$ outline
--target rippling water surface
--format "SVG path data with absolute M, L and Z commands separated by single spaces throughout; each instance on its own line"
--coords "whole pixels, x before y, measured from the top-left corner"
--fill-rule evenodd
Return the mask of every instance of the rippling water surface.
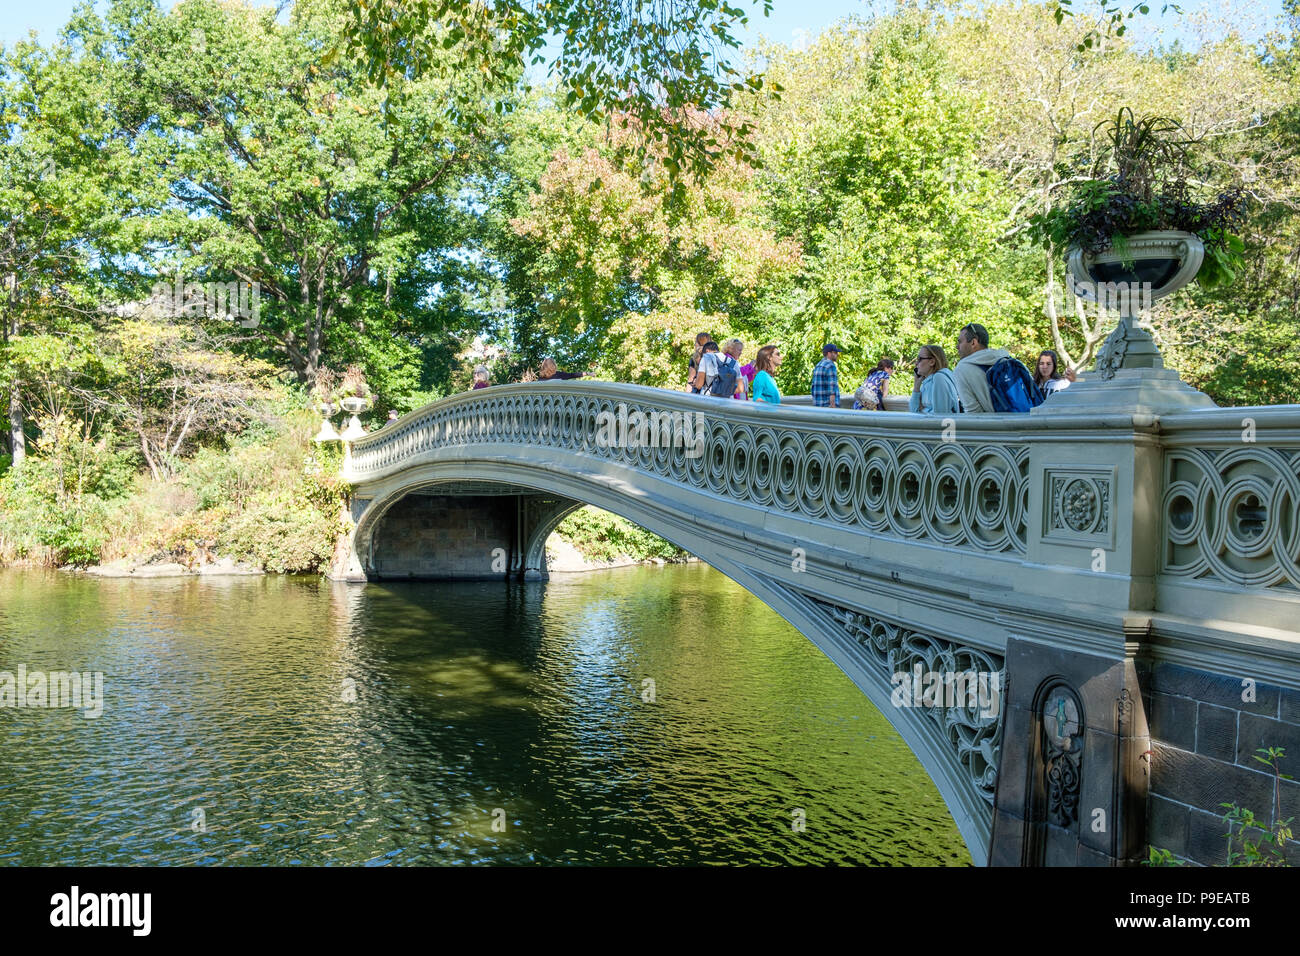
M 785 622 L 737 585 L 705 566 L 626 569 L 557 578 L 546 584 L 333 584 L 309 578 L 105 580 L 41 572 L 0 572 L 0 669 L 103 671 L 106 708 L 97 720 L 69 710 L 0 709 L 0 861 L 11 865 L 580 863 L 597 864 L 971 863 L 937 791 L 895 732 L 840 671 Z

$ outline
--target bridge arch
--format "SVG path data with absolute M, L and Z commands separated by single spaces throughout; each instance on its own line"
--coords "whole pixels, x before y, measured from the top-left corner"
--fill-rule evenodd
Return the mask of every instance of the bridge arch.
M 521 508 L 524 572 L 544 571 L 544 540 L 564 516 L 586 503 L 618 515 L 690 552 L 743 587 L 787 621 L 843 671 L 898 732 L 939 791 L 976 865 L 987 864 L 992 821 L 992 798 L 1001 739 L 1000 714 L 980 716 L 980 707 L 932 708 L 895 706 L 894 672 L 910 674 L 918 663 L 926 674 L 941 670 L 993 674 L 998 694 L 1003 673 L 1000 654 L 963 645 L 952 636 L 922 631 L 901 617 L 839 604 L 785 585 L 776 574 L 759 566 L 779 561 L 791 573 L 792 547 L 784 541 L 762 543 L 759 529 L 720 530 L 704 508 L 710 501 L 702 496 L 698 509 L 684 513 L 611 476 L 586 474 L 575 468 L 540 468 L 525 462 L 487 456 L 481 458 L 424 462 L 365 488 L 371 495 L 356 523 L 357 555 L 369 578 L 386 576 L 371 563 L 382 542 L 384 522 L 402 500 L 414 492 L 492 493 L 495 484 L 501 497 L 540 500 L 544 505 L 531 517 Z M 484 542 L 484 570 L 492 549 Z M 755 560 L 760 551 L 774 552 L 761 561 Z

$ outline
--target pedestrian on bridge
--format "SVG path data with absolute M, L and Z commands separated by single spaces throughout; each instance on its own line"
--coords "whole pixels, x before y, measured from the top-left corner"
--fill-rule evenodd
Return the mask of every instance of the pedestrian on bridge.
M 892 375 L 895 367 L 893 360 L 887 357 L 882 359 L 855 393 L 854 410 L 884 411 L 889 379 Z
M 538 380 L 544 381 L 551 380 L 570 380 L 583 377 L 588 373 L 577 373 L 565 372 L 558 370 L 556 361 L 551 357 L 545 357 L 540 364 L 538 374 Z
M 688 378 L 687 389 L 693 394 L 699 394 L 703 387 L 696 381 L 700 362 L 704 354 L 706 345 L 712 342 L 712 335 L 707 332 L 701 332 L 696 337 L 696 345 L 688 367 Z
M 827 343 L 823 349 L 823 359 L 814 367 L 810 390 L 814 405 L 818 407 L 838 408 L 840 404 L 837 363 L 842 350 L 834 343 Z
M 957 344 L 960 359 L 957 365 L 955 374 L 962 410 L 966 413 L 994 413 L 994 409 L 988 383 L 987 370 L 1000 359 L 1010 357 L 1008 351 L 1001 349 L 990 349 L 988 332 L 982 324 L 970 323 L 960 331 Z
M 775 345 L 766 345 L 759 349 L 754 364 L 756 370 L 753 383 L 753 401 L 778 405 L 781 401 L 781 394 L 774 377 L 782 362 L 782 356 Z
M 697 381 L 701 386 L 702 394 L 726 398 L 743 397 L 747 385 L 740 373 L 739 358 L 743 351 L 743 341 L 737 338 L 732 338 L 725 341 L 721 351 L 710 351 L 708 346 L 715 343 L 706 344 L 697 375 Z
M 943 348 L 933 344 L 925 344 L 919 350 L 914 364 L 915 369 L 913 390 L 909 399 L 909 412 L 937 415 L 953 415 L 960 411 L 957 384 L 946 358 Z
M 1069 367 L 1062 372 L 1059 367 L 1059 357 L 1053 349 L 1045 349 L 1039 353 L 1034 376 L 1034 381 L 1043 391 L 1045 396 L 1068 387 L 1077 378 Z

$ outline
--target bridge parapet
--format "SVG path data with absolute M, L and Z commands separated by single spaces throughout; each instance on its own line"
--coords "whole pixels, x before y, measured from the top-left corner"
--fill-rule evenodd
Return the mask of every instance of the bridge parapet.
M 925 541 L 986 554 L 1025 553 L 1028 446 L 1000 428 L 959 441 L 955 424 L 946 433 L 940 420 L 913 419 L 904 430 L 864 421 L 861 413 L 748 406 L 636 386 L 570 385 L 564 386 L 506 386 L 481 399 L 449 400 L 411 415 L 353 445 L 349 478 L 353 481 L 374 480 L 422 452 L 484 444 L 514 444 L 531 449 L 550 447 L 613 463 L 740 502 L 848 525 L 885 536 Z
M 1300 408 L 1210 409 L 1161 416 L 1079 413 L 1077 405 L 1056 414 L 939 417 L 756 405 L 610 382 L 510 384 L 458 395 L 416 411 L 353 444 L 345 476 L 353 483 L 373 484 L 430 456 L 499 455 L 622 475 L 656 486 L 684 488 L 744 508 L 729 515 L 750 523 L 757 508 L 768 515 L 757 524 L 775 537 L 806 538 L 809 524 L 822 526 L 817 539 L 894 564 L 956 570 L 952 555 L 993 560 L 977 574 L 987 583 L 1050 599 L 1066 596 L 1119 609 L 1179 613 L 1275 628 L 1300 602 Z
M 1300 409 L 1285 407 L 1219 409 L 1165 416 L 1161 420 L 1161 441 L 1164 451 L 1159 508 L 1161 526 L 1159 564 L 1159 609 L 1188 616 L 1235 621 L 1250 625 L 1294 628 L 1300 619 Z

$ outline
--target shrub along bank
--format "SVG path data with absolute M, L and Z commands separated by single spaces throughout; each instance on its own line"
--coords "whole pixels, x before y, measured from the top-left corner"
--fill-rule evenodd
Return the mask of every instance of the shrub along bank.
M 340 447 L 310 441 L 320 419 L 287 397 L 242 432 L 218 446 L 201 447 L 163 479 L 153 478 L 140 457 L 107 434 L 91 440 L 70 426 L 49 427 L 19 470 L 0 459 L 0 564 L 83 567 L 122 561 L 137 565 L 175 562 L 194 570 L 221 557 L 272 572 L 311 573 L 327 569 L 341 525 Z M 620 517 L 586 507 L 565 519 L 556 532 L 591 562 L 606 562 L 626 558 L 639 562 L 681 561 L 687 553 Z
M 340 524 L 339 451 L 309 441 L 320 421 L 308 411 L 285 402 L 221 447 L 202 447 L 163 480 L 143 470 L 140 454 L 115 448 L 108 437 L 92 441 L 70 433 L 41 443 L 19 469 L 7 468 L 0 476 L 0 563 L 52 566 L 85 566 L 127 559 L 137 564 L 177 562 L 193 569 L 221 556 L 274 572 L 315 572 L 329 565 Z

